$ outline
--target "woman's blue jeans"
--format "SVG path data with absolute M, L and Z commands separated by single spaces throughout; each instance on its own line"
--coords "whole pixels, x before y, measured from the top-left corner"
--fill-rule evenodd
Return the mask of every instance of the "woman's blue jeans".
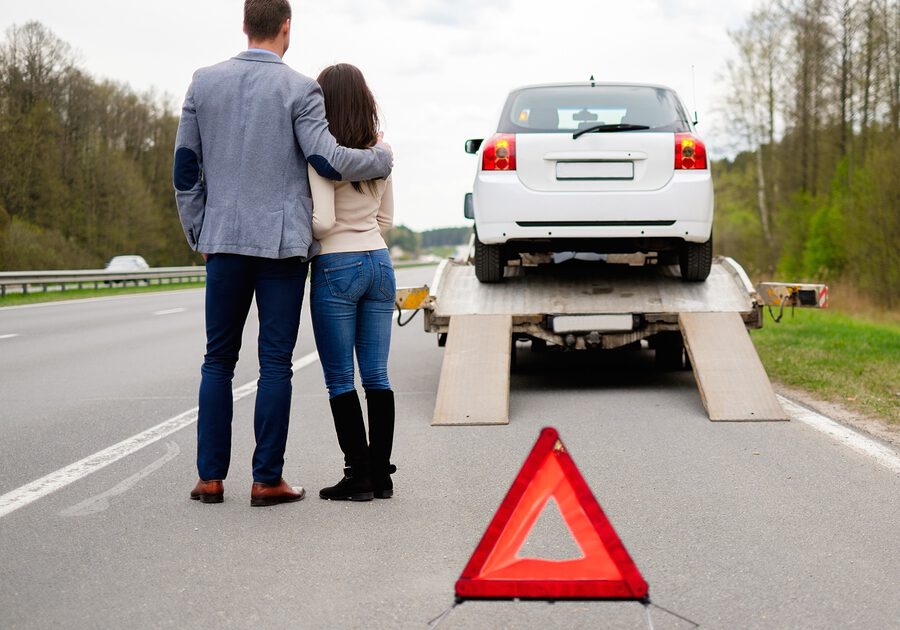
M 354 349 L 359 367 L 362 384 L 365 390 L 390 390 L 387 370 L 396 288 L 396 283 L 388 249 L 371 251 L 323 254 L 312 259 L 311 312 L 316 342 L 330 399 L 354 390 Z

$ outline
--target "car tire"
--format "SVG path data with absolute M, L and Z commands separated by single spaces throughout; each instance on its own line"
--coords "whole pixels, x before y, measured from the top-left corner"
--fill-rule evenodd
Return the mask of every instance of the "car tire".
M 682 247 L 679 257 L 679 263 L 681 275 L 684 281 L 695 282 L 701 282 L 706 280 L 711 270 L 713 244 L 711 236 L 708 241 L 701 243 L 686 242 Z
M 476 238 L 475 243 L 475 274 L 477 279 L 482 283 L 497 283 L 503 281 L 504 261 L 502 257 L 502 246 L 498 245 L 486 245 Z

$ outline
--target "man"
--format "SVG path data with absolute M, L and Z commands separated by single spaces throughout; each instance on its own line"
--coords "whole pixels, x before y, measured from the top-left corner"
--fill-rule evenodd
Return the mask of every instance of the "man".
M 290 42 L 291 10 L 288 0 L 245 0 L 243 29 L 248 38 L 248 50 L 225 62 L 196 71 L 186 96 L 176 141 L 174 181 L 180 218 L 189 244 L 207 260 L 206 312 L 207 350 L 201 372 L 199 402 L 197 466 L 200 478 L 190 497 L 208 504 L 223 501 L 223 484 L 230 462 L 232 409 L 232 381 L 246 318 L 255 294 L 260 324 L 258 347 L 260 369 L 254 419 L 255 445 L 251 505 L 261 506 L 302 500 L 305 490 L 289 486 L 282 477 L 291 398 L 292 357 L 297 335 L 309 260 L 319 249 L 312 237 L 310 196 L 307 163 L 328 179 L 357 181 L 386 177 L 392 169 L 391 147 L 380 142 L 373 149 L 355 150 L 338 146 L 328 129 L 321 90 L 313 80 L 291 70 L 281 60 Z

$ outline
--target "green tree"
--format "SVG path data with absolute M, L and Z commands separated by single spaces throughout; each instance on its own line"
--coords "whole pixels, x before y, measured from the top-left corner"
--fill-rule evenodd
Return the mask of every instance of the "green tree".
M 389 248 L 398 247 L 402 249 L 406 254 L 413 256 L 418 254 L 421 244 L 421 237 L 420 235 L 404 225 L 399 225 L 390 229 L 385 235 L 385 241 Z

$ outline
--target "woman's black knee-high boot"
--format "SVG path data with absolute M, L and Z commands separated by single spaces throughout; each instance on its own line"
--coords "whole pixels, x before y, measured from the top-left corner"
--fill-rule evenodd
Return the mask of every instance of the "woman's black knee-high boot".
M 369 468 L 368 450 L 364 423 L 361 409 L 356 390 L 331 398 L 330 403 L 339 444 L 344 454 L 345 467 L 344 476 L 336 485 L 322 489 L 319 494 L 321 499 L 338 500 L 367 501 L 374 497 Z
M 390 463 L 395 423 L 395 413 L 394 394 L 392 390 L 369 390 L 366 392 L 369 427 L 369 450 L 372 485 L 375 497 L 384 499 L 389 498 L 393 495 L 393 485 L 390 475 L 396 471 L 396 467 Z

